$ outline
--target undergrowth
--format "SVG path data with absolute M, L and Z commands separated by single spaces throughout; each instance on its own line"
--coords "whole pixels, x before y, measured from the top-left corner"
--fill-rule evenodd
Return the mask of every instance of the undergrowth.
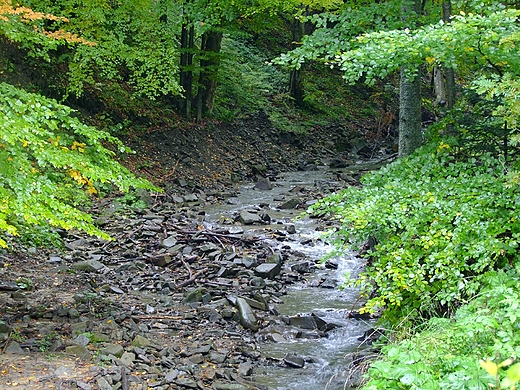
M 469 303 L 460 307 L 452 318 L 431 318 L 422 332 L 400 342 L 383 347 L 381 360 L 374 362 L 368 372 L 370 380 L 362 389 L 366 390 L 387 389 L 422 389 L 426 390 L 443 389 L 514 389 L 520 378 L 520 315 L 519 311 L 520 299 L 520 267 L 502 271 L 486 273 L 482 281 L 483 287 L 481 293 Z
M 382 348 L 382 358 L 372 363 L 368 373 L 369 380 L 364 389 L 515 389 L 520 379 L 520 267 L 518 247 L 520 239 L 520 225 L 517 220 L 520 207 L 520 187 L 511 177 L 511 172 L 518 172 L 518 162 L 483 153 L 461 155 L 461 146 L 453 139 L 429 143 L 407 158 L 402 158 L 364 177 L 360 188 L 351 187 L 325 198 L 311 207 L 309 213 L 328 214 L 340 224 L 329 232 L 329 238 L 334 241 L 339 252 L 352 248 L 363 249 L 366 266 L 356 279 L 350 279 L 346 284 L 359 286 L 368 300 L 364 310 L 370 312 L 381 311 L 380 324 L 396 331 L 384 341 L 392 342 Z
M 410 157 L 401 159 L 363 178 L 363 188 L 350 188 L 326 198 L 312 207 L 310 212 L 331 214 L 340 221 L 340 227 L 330 233 L 340 250 L 353 244 L 358 246 L 370 239 L 377 244 L 366 254 L 366 268 L 358 278 L 348 283 L 360 286 L 365 296 L 372 294 L 365 308 L 366 312 L 384 308 L 384 319 L 396 323 L 405 317 L 411 320 L 438 315 L 445 315 L 479 291 L 482 285 L 482 275 L 488 271 L 501 268 L 518 260 L 518 243 L 520 239 L 520 225 L 517 220 L 520 207 L 519 186 L 509 183 L 504 173 L 505 167 L 501 159 L 486 155 L 457 161 L 448 142 L 427 145 Z

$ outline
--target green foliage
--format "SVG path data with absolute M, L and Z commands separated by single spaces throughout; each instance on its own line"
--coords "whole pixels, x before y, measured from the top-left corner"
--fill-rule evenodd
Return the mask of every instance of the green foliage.
M 67 92 L 80 96 L 86 87 L 98 89 L 100 80 L 122 82 L 132 89 L 135 95 L 151 98 L 167 94 L 180 94 L 181 90 L 178 83 L 177 45 L 175 24 L 160 21 L 166 11 L 155 1 L 130 0 L 119 2 L 100 0 L 86 2 L 77 0 L 43 1 L 26 0 L 23 4 L 29 7 L 25 13 L 10 12 L 6 20 L 0 19 L 0 33 L 28 50 L 29 55 L 57 64 L 66 64 L 68 71 Z M 36 20 L 32 15 L 44 15 Z M 178 15 L 171 18 L 179 19 Z
M 356 43 L 353 38 L 374 30 L 403 28 L 403 22 L 401 16 L 401 0 L 396 1 L 374 2 L 362 2 L 354 4 L 350 3 L 344 5 L 339 12 L 331 13 L 323 13 L 311 15 L 306 19 L 317 27 L 312 34 L 303 37 L 302 45 L 288 53 L 281 54 L 275 62 L 299 68 L 308 60 L 321 60 L 327 65 L 332 65 L 339 54 L 355 47 Z
M 492 116 L 498 119 L 502 132 L 507 132 L 508 140 L 512 145 L 517 146 L 520 142 L 519 130 L 520 106 L 520 82 L 515 74 L 509 72 L 502 75 L 493 75 L 486 77 L 482 77 L 476 80 L 474 84 L 474 88 L 477 93 L 484 97 L 487 101 L 496 102 L 493 108 Z
M 46 334 L 43 337 L 35 342 L 38 347 L 39 352 L 48 352 L 54 342 L 60 338 L 59 334 L 55 332 L 50 332 Z
M 144 180 L 135 178 L 129 171 L 114 160 L 116 153 L 105 148 L 102 144 L 112 144 L 121 152 L 128 152 L 127 148 L 116 138 L 107 133 L 85 125 L 72 116 L 72 110 L 50 99 L 18 89 L 3 82 L 0 86 L 0 179 L 3 185 L 0 189 L 1 200 L 0 207 L 0 231 L 12 235 L 19 235 L 18 225 L 43 227 L 56 226 L 65 229 L 77 229 L 107 238 L 106 234 L 93 225 L 91 216 L 79 208 L 87 198 L 84 193 L 93 195 L 97 193 L 96 183 L 110 183 L 125 192 L 131 187 L 152 188 L 151 184 Z M 0 246 L 6 246 L 5 240 L 0 238 Z
M 333 61 L 344 71 L 346 81 L 353 82 L 364 76 L 366 83 L 372 83 L 377 78 L 383 78 L 405 65 L 415 71 L 423 62 L 430 66 L 441 65 L 454 68 L 473 61 L 478 65 L 474 69 L 493 71 L 491 64 L 506 68 L 517 69 L 520 64 L 513 54 L 519 31 L 517 19 L 520 12 L 515 10 L 504 10 L 486 15 L 456 15 L 449 24 L 441 22 L 411 31 L 406 29 L 374 32 L 358 36 L 353 43 L 354 47 L 337 54 Z
M 214 113 L 217 117 L 230 119 L 236 116 L 237 112 L 247 113 L 267 109 L 269 105 L 268 97 L 280 92 L 287 82 L 286 77 L 280 70 L 268 65 L 266 58 L 253 48 L 243 39 L 238 38 L 224 38 L 222 50 L 221 70 L 219 78 L 220 86 L 220 92 L 217 97 L 217 106 Z
M 372 364 L 368 373 L 369 381 L 363 388 L 364 390 L 389 389 L 464 389 L 513 388 L 519 382 L 520 336 L 518 329 L 520 325 L 519 305 L 520 299 L 520 268 L 506 271 L 491 272 L 483 278 L 483 288 L 479 296 L 457 310 L 453 319 L 434 318 L 429 321 L 424 330 L 412 337 L 403 341 L 385 346 L 382 351 L 383 357 Z
M 462 146 L 461 154 L 477 155 L 485 152 L 497 157 L 501 157 L 508 161 L 511 154 L 514 158 L 518 153 L 518 130 L 515 117 L 508 107 L 517 99 L 514 95 L 514 87 L 507 92 L 509 96 L 493 96 L 486 94 L 480 94 L 472 90 L 467 90 L 461 94 L 455 107 L 439 122 L 432 125 L 429 130 L 429 137 L 437 137 L 445 132 L 448 125 L 450 134 L 457 138 L 457 143 Z M 498 83 L 492 88 L 501 88 L 506 84 Z
M 46 61 L 50 61 L 50 52 L 54 51 L 59 47 L 65 44 L 72 46 L 78 43 L 91 45 L 94 44 L 77 35 L 69 32 L 62 29 L 63 25 L 67 22 L 66 18 L 56 16 L 46 12 L 36 12 L 30 8 L 17 6 L 13 7 L 9 1 L 0 1 L 0 35 L 4 35 L 11 41 L 20 45 L 20 47 L 27 50 L 29 56 L 34 57 L 42 58 Z
M 377 294 L 367 301 L 366 310 L 372 311 L 378 308 L 385 308 L 384 315 L 393 321 L 406 316 L 429 315 L 446 311 L 449 307 L 478 292 L 482 273 L 518 260 L 518 245 L 520 238 L 520 227 L 517 216 L 520 206 L 519 187 L 509 185 L 504 175 L 504 166 L 501 160 L 487 155 L 457 162 L 447 142 L 424 147 L 411 157 L 403 158 L 363 178 L 363 188 L 349 188 L 326 198 L 312 207 L 311 212 L 332 214 L 341 224 L 340 229 L 330 233 L 339 248 L 343 248 L 350 242 L 359 245 L 372 237 L 378 243 L 369 255 L 366 270 L 352 283 L 361 286 L 364 293 L 369 295 L 375 286 Z

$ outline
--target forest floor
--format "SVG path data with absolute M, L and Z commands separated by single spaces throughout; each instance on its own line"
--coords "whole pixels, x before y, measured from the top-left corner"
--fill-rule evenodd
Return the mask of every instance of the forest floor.
M 190 190 L 197 190 L 227 188 L 239 182 L 255 180 L 259 177 L 275 176 L 278 172 L 309 169 L 317 165 L 342 165 L 360 157 L 370 158 L 394 153 L 394 139 L 387 129 L 379 128 L 377 123 L 368 120 L 310 126 L 303 132 L 285 132 L 274 127 L 265 113 L 260 112 L 245 117 L 232 123 L 215 123 L 203 125 L 192 124 L 182 128 L 154 127 L 145 132 L 134 133 L 123 138 L 136 153 L 125 158 L 126 163 L 135 172 L 166 188 L 174 188 L 183 187 Z

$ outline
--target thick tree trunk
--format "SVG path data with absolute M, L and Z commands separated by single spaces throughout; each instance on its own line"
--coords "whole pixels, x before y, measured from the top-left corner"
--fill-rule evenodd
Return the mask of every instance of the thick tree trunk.
M 220 64 L 220 54 L 223 36 L 221 32 L 215 31 L 208 31 L 202 35 L 200 68 L 199 83 L 197 98 L 197 121 L 201 121 L 203 114 L 211 114 L 213 110 L 217 90 L 218 78 L 218 72 Z
M 193 62 L 194 36 L 195 34 L 194 27 L 183 24 L 181 32 L 181 42 L 180 75 L 180 85 L 184 91 L 184 98 L 181 100 L 180 109 L 187 119 L 191 119 L 192 98 L 193 74 L 192 68 Z
M 409 155 L 422 144 L 421 99 L 421 80 L 419 75 L 416 75 L 412 81 L 405 74 L 405 68 L 401 69 L 399 108 L 399 157 L 404 157 Z

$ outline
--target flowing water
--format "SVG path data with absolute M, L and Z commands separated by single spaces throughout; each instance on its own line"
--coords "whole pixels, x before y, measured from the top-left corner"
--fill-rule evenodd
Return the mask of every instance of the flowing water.
M 349 312 L 359 307 L 358 292 L 352 288 L 343 289 L 315 287 L 318 283 L 312 281 L 333 280 L 335 285 L 340 285 L 346 272 L 355 274 L 359 269 L 361 261 L 352 255 L 345 255 L 333 260 L 338 269 L 320 268 L 303 282 L 288 287 L 288 294 L 281 297 L 283 303 L 276 306 L 281 315 L 290 316 L 314 314 L 327 321 L 341 326 L 327 332 L 327 337 L 315 338 L 288 338 L 281 342 L 266 342 L 261 345 L 261 353 L 275 363 L 255 371 L 254 376 L 255 383 L 262 384 L 272 390 L 318 390 L 327 389 L 334 390 L 343 389 L 349 375 L 348 369 L 349 355 L 356 351 L 360 343 L 359 338 L 374 325 L 369 322 L 348 318 Z M 341 187 L 334 172 L 324 169 L 318 171 L 285 173 L 277 179 L 272 190 L 266 191 L 255 190 L 253 185 L 246 185 L 241 188 L 239 194 L 231 203 L 212 207 L 206 213 L 206 219 L 210 224 L 232 219 L 237 211 L 261 207 L 271 216 L 273 223 L 268 226 L 243 227 L 253 232 L 282 229 L 289 223 L 295 225 L 296 232 L 290 241 L 284 241 L 282 245 L 290 245 L 292 249 L 304 254 L 308 260 L 315 262 L 330 251 L 331 247 L 322 241 L 316 229 L 316 221 L 309 218 L 296 218 L 302 210 L 282 210 L 278 208 L 284 195 L 289 199 L 294 188 Z M 289 368 L 280 363 L 287 354 L 293 354 L 306 360 L 304 368 Z

